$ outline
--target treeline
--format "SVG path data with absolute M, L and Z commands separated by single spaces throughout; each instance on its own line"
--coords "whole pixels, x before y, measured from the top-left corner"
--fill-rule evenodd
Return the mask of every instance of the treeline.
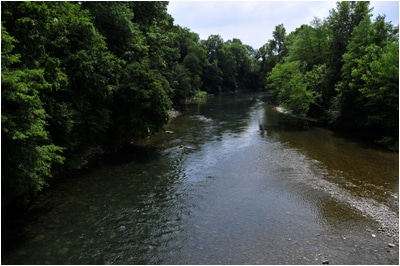
M 390 149 L 398 151 L 399 111 L 398 107 L 399 85 L 399 55 L 398 28 L 385 21 L 385 16 L 377 16 L 375 20 L 371 21 L 371 9 L 368 2 L 337 2 L 336 9 L 331 10 L 329 17 L 324 20 L 314 18 L 310 25 L 303 25 L 287 35 L 283 25 L 278 25 L 274 33 L 274 39 L 270 41 L 260 49 L 265 67 L 267 89 L 275 94 L 280 104 L 293 111 L 298 116 L 309 116 L 320 119 L 335 128 L 371 139 L 386 146 Z
M 149 135 L 161 129 L 168 120 L 168 111 L 172 104 L 193 96 L 201 91 L 215 94 L 239 89 L 253 88 L 258 81 L 254 71 L 253 49 L 236 39 L 224 42 L 219 35 L 212 36 L 207 40 L 200 40 L 198 34 L 174 24 L 173 19 L 167 12 L 167 2 L 50 2 L 1 2 L 2 27 L 1 31 L 2 45 L 1 77 L 2 95 L 2 199 L 4 203 L 16 198 L 25 200 L 47 185 L 48 178 L 58 173 L 81 166 L 84 153 L 90 153 Z
M 206 40 L 200 40 L 199 35 L 186 28 L 174 24 L 173 19 L 167 12 L 167 2 L 15 2 L 3 1 L 1 5 L 2 25 L 1 33 L 2 47 L 1 73 L 2 99 L 2 199 L 4 204 L 14 199 L 25 200 L 46 186 L 50 177 L 82 165 L 83 155 L 147 136 L 162 129 L 168 119 L 168 111 L 173 105 L 202 91 L 212 94 L 242 90 L 265 88 L 276 94 L 278 101 L 298 115 L 316 117 L 336 127 L 357 132 L 366 132 L 375 139 L 395 149 L 398 142 L 398 29 L 380 17 L 371 23 L 368 2 L 340 2 L 326 20 L 315 19 L 310 25 L 304 25 L 287 35 L 283 25 L 276 26 L 272 39 L 259 49 L 254 49 L 237 39 L 224 41 L 219 35 L 212 35 Z

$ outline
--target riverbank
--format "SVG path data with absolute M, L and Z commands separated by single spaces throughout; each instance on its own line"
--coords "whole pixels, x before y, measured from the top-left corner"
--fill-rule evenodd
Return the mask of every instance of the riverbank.
M 374 135 L 367 131 L 363 130 L 357 130 L 359 131 L 351 130 L 346 130 L 342 128 L 333 126 L 332 124 L 325 119 L 320 119 L 312 117 L 301 117 L 297 115 L 293 114 L 292 110 L 290 110 L 278 105 L 275 108 L 276 111 L 285 115 L 289 117 L 297 120 L 297 125 L 301 128 L 312 126 L 324 127 L 325 128 L 334 131 L 339 134 L 341 134 L 351 139 L 365 142 L 369 145 L 373 146 L 377 149 L 384 150 L 396 153 L 400 152 L 399 151 L 398 146 L 398 142 L 390 144 L 382 140 L 378 141 L 375 139 Z

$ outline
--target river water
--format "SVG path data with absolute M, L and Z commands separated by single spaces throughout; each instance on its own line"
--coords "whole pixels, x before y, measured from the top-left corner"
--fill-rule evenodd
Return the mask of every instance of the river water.
M 205 99 L 204 102 L 187 106 L 182 115 L 172 120 L 166 129 L 174 134 L 161 132 L 107 157 L 87 173 L 76 176 L 58 184 L 40 196 L 29 209 L 29 218 L 13 240 L 2 240 L 3 247 L 15 240 L 11 248 L 2 253 L 2 264 L 320 264 L 324 261 L 334 264 L 398 264 L 398 154 L 383 151 L 318 127 L 299 129 L 260 94 L 238 94 Z

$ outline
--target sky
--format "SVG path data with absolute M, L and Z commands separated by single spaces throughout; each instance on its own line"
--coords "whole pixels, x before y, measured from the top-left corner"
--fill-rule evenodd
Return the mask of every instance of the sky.
M 287 34 L 304 24 L 310 24 L 314 17 L 322 19 L 329 17 L 329 11 L 336 7 L 336 1 L 224 1 L 181 1 L 171 0 L 168 6 L 168 12 L 174 19 L 174 23 L 183 27 L 189 28 L 192 32 L 198 33 L 201 39 L 206 39 L 213 34 L 219 34 L 225 41 L 235 38 L 241 39 L 242 43 L 247 44 L 257 49 L 273 38 L 272 35 L 276 25 L 283 24 Z M 382 15 L 385 14 L 387 22 L 392 21 L 392 25 L 398 25 L 399 21 L 399 1 L 370 1 L 370 8 L 373 7 L 373 20 L 378 14 Z

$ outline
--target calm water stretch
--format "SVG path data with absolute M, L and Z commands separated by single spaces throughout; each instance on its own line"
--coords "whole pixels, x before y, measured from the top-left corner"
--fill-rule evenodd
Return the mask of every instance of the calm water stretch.
M 41 195 L 30 209 L 29 221 L 15 238 L 23 238 L 19 245 L 2 254 L 2 264 L 322 264 L 325 260 L 332 264 L 398 264 L 398 154 L 378 150 L 368 145 L 351 140 L 326 129 L 311 127 L 306 130 L 298 129 L 259 94 L 240 94 L 210 98 L 201 103 L 189 105 L 182 115 L 172 121 L 167 127 L 169 134 L 162 132 L 110 156 L 86 174 L 69 179 Z

